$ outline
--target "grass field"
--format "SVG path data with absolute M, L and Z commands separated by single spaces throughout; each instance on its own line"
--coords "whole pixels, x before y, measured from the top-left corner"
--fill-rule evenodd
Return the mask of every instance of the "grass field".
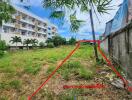
M 48 48 L 36 50 L 9 52 L 2 58 L 0 60 L 0 100 L 27 100 L 27 97 L 33 93 L 46 79 L 47 77 L 56 67 L 70 52 L 70 51 L 74 49 L 74 46 L 61 46 L 63 47 L 53 48 Z M 105 78 L 103 74 L 103 76 L 97 75 L 97 72 L 101 70 L 110 70 L 108 67 L 104 68 L 104 65 L 95 63 L 93 48 L 92 46 L 88 45 L 83 45 L 77 51 L 57 72 L 54 76 L 39 93 L 37 93 L 33 100 L 73 100 L 75 96 L 84 93 L 82 92 L 87 92 L 93 94 L 98 94 L 99 91 L 91 90 L 88 91 L 80 89 L 74 90 L 76 89 L 70 90 L 64 90 L 62 87 L 67 84 L 90 84 L 99 82 L 103 82 L 101 81 L 96 80 L 96 78 L 100 77 L 104 77 Z M 115 98 L 119 98 L 122 94 L 120 94 Z M 93 98 L 98 99 L 94 95 Z M 101 98 L 104 98 L 105 94 L 104 96 Z M 127 92 L 122 92 L 125 93 Z

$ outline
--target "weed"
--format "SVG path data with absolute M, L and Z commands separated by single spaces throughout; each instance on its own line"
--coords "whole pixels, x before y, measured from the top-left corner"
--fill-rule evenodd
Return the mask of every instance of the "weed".
M 82 68 L 80 70 L 79 68 L 79 73 L 80 77 L 86 79 L 87 80 L 92 79 L 93 75 L 93 72 L 89 70 Z
M 94 76 L 93 75 L 92 71 L 88 71 L 80 62 L 74 61 L 70 61 L 68 62 L 62 66 L 62 68 L 58 71 L 62 76 L 65 80 L 69 80 L 69 78 L 72 74 L 77 75 L 79 75 L 80 78 L 89 79 L 90 79 Z
M 22 96 L 21 95 L 20 100 L 26 100 L 26 96 Z
M 3 71 L 1 72 L 10 73 L 14 73 L 15 72 L 15 68 L 11 67 L 13 68 L 7 67 L 5 67 L 1 69 Z
M 74 100 L 75 98 L 75 96 L 77 96 L 84 92 L 84 90 L 82 89 L 70 89 L 72 90 L 67 90 L 64 92 L 63 92 L 58 96 L 59 100 Z
M 30 66 L 28 68 L 27 66 L 24 70 L 25 72 L 30 73 L 34 75 L 35 75 L 40 71 L 41 67 L 39 66 L 33 66 L 35 67 Z
M 52 71 L 56 68 L 54 66 L 50 66 L 47 70 L 46 73 L 49 74 L 52 72 L 54 72 Z
M 21 82 L 18 80 L 14 80 L 9 83 L 9 84 L 11 88 L 18 89 L 21 87 Z
M 8 84 L 3 82 L 1 83 L 0 84 L 0 91 L 2 89 L 6 89 Z
M 8 97 L 4 96 L 5 97 L 0 97 L 0 100 L 8 100 Z

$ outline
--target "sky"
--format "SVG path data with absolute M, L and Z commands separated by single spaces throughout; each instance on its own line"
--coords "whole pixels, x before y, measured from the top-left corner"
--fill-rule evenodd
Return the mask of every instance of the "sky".
M 85 21 L 84 25 L 81 26 L 79 30 L 80 31 L 76 33 L 72 33 L 69 28 L 70 25 L 68 19 L 67 21 L 68 17 L 69 13 L 70 15 L 70 11 L 67 11 L 67 14 L 65 18 L 66 20 L 63 21 L 63 25 L 62 22 L 62 21 L 54 19 L 49 18 L 51 11 L 52 13 L 51 9 L 44 9 L 42 6 L 42 0 L 27 0 L 31 3 L 28 3 L 31 7 L 29 11 L 40 17 L 45 19 L 45 18 L 49 20 L 52 23 L 56 25 L 57 25 L 58 29 L 58 32 L 61 36 L 66 38 L 67 39 L 72 38 L 70 37 L 75 37 L 79 40 L 84 39 L 88 39 L 92 40 L 91 24 L 90 23 L 89 13 L 84 13 L 80 12 L 78 8 L 77 9 L 77 18 Z M 93 14 L 94 24 L 95 31 L 97 40 L 99 36 L 104 33 L 105 27 L 106 22 L 107 22 L 112 19 L 115 15 L 118 9 L 119 9 L 119 5 L 124 1 L 122 0 L 113 0 L 111 3 L 112 8 L 113 9 L 108 11 L 109 14 L 102 14 L 104 15 L 97 14 L 98 18 L 97 18 L 95 14 Z M 20 6 L 23 5 L 18 1 L 20 0 L 12 0 L 13 3 Z M 99 21 L 98 19 L 99 17 Z

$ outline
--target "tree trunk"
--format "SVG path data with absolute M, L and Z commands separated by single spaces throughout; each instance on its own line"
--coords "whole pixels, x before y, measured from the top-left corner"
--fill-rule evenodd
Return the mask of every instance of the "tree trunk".
M 16 51 L 17 49 L 17 41 L 16 43 Z
M 94 24 L 93 20 L 92 9 L 90 11 L 90 16 L 91 26 L 92 30 L 93 40 L 96 41 L 95 33 L 94 28 Z M 99 61 L 97 49 L 96 42 L 92 43 L 94 44 L 94 49 L 96 60 L 97 61 Z
M 29 47 L 27 43 L 27 50 L 29 50 Z

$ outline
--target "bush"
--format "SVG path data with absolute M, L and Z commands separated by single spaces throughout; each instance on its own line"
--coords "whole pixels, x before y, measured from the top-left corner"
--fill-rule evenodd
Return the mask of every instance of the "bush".
M 39 44 L 40 48 L 43 48 L 47 45 L 43 42 L 40 42 Z
M 4 52 L 7 48 L 5 41 L 1 41 L 0 39 L 0 58 L 3 57 L 4 53 Z
M 48 43 L 47 46 L 49 48 L 54 48 L 55 47 L 53 43 Z
M 50 43 L 50 46 L 52 42 L 55 47 L 62 45 L 66 45 L 67 41 L 66 43 L 66 38 L 62 38 L 61 36 L 55 36 L 52 38 L 48 38 L 46 42 L 49 46 Z M 52 46 L 51 45 L 51 47 L 52 47 Z
M 39 66 L 32 66 L 34 67 L 30 66 L 28 68 L 27 66 L 24 70 L 25 72 L 30 73 L 34 75 L 35 75 L 40 71 L 41 67 Z
M 93 75 L 93 72 L 92 71 L 81 68 L 80 70 L 79 68 L 79 73 L 80 77 L 86 79 L 87 80 L 92 79 Z
M 0 58 L 4 56 L 4 51 L 0 50 Z
M 50 66 L 50 68 L 49 66 L 46 72 L 48 74 L 49 74 L 55 70 L 55 67 L 54 66 Z
M 1 41 L 0 39 L 0 50 L 4 51 L 4 49 L 5 51 L 7 47 L 5 41 Z
M 15 89 L 19 89 L 21 86 L 21 82 L 18 80 L 14 80 L 9 83 L 10 87 L 14 88 Z
M 46 41 L 46 43 L 51 43 L 52 42 L 53 44 L 53 39 L 52 38 L 48 38 Z
M 66 44 L 66 39 L 59 36 L 55 36 L 54 38 L 53 36 L 53 42 L 55 46 L 64 45 Z
M 75 74 L 79 74 L 79 72 L 78 72 L 81 67 L 83 67 L 83 66 L 80 62 L 74 61 L 70 61 L 68 62 L 63 65 L 62 66 L 58 71 L 58 73 L 62 75 L 63 79 L 68 80 L 69 80 L 72 74 L 77 75 Z
M 76 43 L 76 39 L 72 37 L 71 38 L 69 41 L 69 44 L 72 45 L 74 45 Z

